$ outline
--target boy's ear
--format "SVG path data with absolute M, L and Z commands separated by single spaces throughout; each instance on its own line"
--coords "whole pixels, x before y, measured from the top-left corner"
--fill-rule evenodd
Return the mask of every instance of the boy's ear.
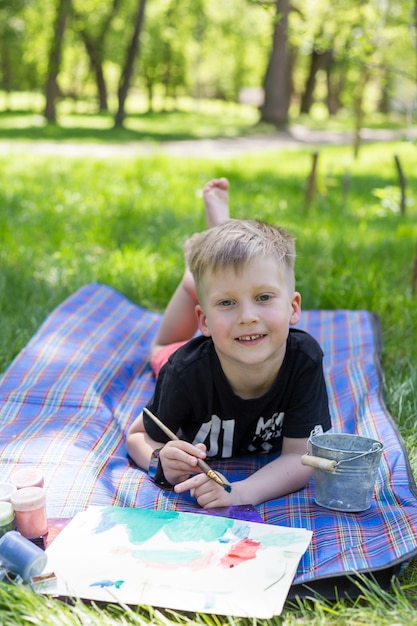
M 297 324 L 299 322 L 301 315 L 301 296 L 299 292 L 294 292 L 291 302 L 291 309 L 290 324 L 293 325 Z
M 198 327 L 203 336 L 210 337 L 211 333 L 208 326 L 206 316 L 203 310 L 200 305 L 201 304 L 197 304 L 195 308 L 195 311 L 197 319 Z

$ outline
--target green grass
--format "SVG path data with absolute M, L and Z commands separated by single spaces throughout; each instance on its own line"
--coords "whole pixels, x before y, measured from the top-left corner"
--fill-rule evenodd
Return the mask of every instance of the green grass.
M 411 292 L 411 278 L 417 240 L 417 185 L 415 177 L 417 149 L 411 142 L 364 145 L 357 161 L 352 160 L 350 148 L 326 147 L 320 150 L 317 195 L 309 208 L 305 203 L 305 184 L 312 163 L 310 148 L 213 160 L 158 156 L 110 159 L 41 157 L 28 154 L 0 156 L 0 371 L 4 371 L 53 308 L 82 285 L 96 280 L 111 285 L 142 306 L 163 310 L 182 270 L 182 243 L 193 232 L 204 227 L 201 190 L 205 182 L 215 176 L 226 175 L 231 181 L 231 209 L 234 217 L 257 217 L 281 224 L 296 235 L 298 248 L 297 277 L 305 308 L 338 308 L 367 309 L 380 314 L 384 338 L 383 361 L 387 405 L 405 438 L 413 468 L 417 472 L 417 436 L 414 429 L 417 404 L 417 313 L 416 298 Z M 37 596 L 29 590 L 0 584 L 0 620 L 2 624 L 201 624 L 232 624 L 249 626 L 257 621 L 202 615 L 193 616 L 139 609 L 67 604 Z M 287 626 L 416 624 L 417 567 L 412 564 L 390 591 L 380 591 L 376 585 L 365 586 L 360 600 L 331 602 L 321 600 L 287 603 L 283 616 L 268 623 Z M 399 214 L 394 153 L 400 157 L 408 183 L 409 204 L 405 216 Z M 0 139 L 5 137 L 0 117 Z
M 13 93 L 8 97 L 0 90 L 0 140 L 17 141 L 38 141 L 116 143 L 145 141 L 150 142 L 224 137 L 231 138 L 256 134 L 272 134 L 277 129 L 272 125 L 259 122 L 259 111 L 257 107 L 216 100 L 201 100 L 197 102 L 189 98 L 158 100 L 154 112 L 147 112 L 147 103 L 141 94 L 129 97 L 126 107 L 126 119 L 122 128 L 114 128 L 114 113 L 117 109 L 117 102 L 110 101 L 110 113 L 96 113 L 97 103 L 94 99 L 74 101 L 67 99 L 57 103 L 57 124 L 48 124 L 43 116 L 44 100 L 42 94 Z M 342 111 L 336 116 L 329 117 L 323 104 L 316 104 L 310 115 L 290 116 L 290 123 L 300 124 L 315 130 L 352 131 L 355 127 L 355 119 L 350 111 Z M 364 117 L 364 127 L 369 128 L 402 129 L 408 125 L 405 117 L 396 112 L 388 116 L 372 113 Z
M 48 124 L 42 114 L 42 110 L 38 105 L 34 110 L 26 109 L 0 109 L 0 140 L 18 141 L 22 140 L 41 141 L 67 141 L 108 143 L 176 140 L 242 136 L 261 131 L 273 132 L 273 126 L 257 124 L 259 116 L 257 109 L 251 106 L 244 106 L 219 101 L 203 102 L 198 105 L 182 104 L 182 108 L 150 113 L 135 110 L 128 112 L 123 128 L 114 128 L 114 118 L 112 114 L 90 112 L 83 109 L 79 112 L 70 108 L 67 102 L 58 107 L 58 124 Z

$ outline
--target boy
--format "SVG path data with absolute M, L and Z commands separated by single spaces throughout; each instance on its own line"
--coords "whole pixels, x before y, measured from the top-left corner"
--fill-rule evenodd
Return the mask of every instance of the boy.
M 168 306 L 151 351 L 151 363 L 158 376 L 154 395 L 147 407 L 181 439 L 171 442 L 146 415 L 141 414 L 132 425 L 127 435 L 127 450 L 132 459 L 162 486 L 172 485 L 178 494 L 189 490 L 201 506 L 206 508 L 246 504 L 256 505 L 300 489 L 310 480 L 313 471 L 301 463 L 310 433 L 317 424 L 325 431 L 331 427 L 327 395 L 322 366 L 322 350 L 308 333 L 288 327 L 300 321 L 301 297 L 295 289 L 294 267 L 295 249 L 293 238 L 282 229 L 250 220 L 230 220 L 228 212 L 228 181 L 222 177 L 207 184 L 204 193 L 208 230 L 194 235 L 185 246 L 186 271 Z M 197 468 L 197 458 L 207 459 L 213 468 L 213 459 L 252 453 L 271 453 L 271 461 L 245 479 L 233 483 L 230 493 Z M 201 335 L 193 338 L 198 325 Z M 158 373 L 168 354 L 172 355 Z

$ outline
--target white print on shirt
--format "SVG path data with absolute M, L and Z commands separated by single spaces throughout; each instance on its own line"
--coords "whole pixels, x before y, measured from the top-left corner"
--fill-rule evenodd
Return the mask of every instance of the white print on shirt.
M 274 413 L 271 418 L 265 422 L 263 417 L 260 417 L 258 421 L 254 437 L 253 442 L 249 447 L 250 452 L 260 451 L 261 450 L 266 453 L 270 451 L 273 447 L 273 442 L 282 436 L 282 429 L 284 417 L 284 411 L 279 413 Z
M 209 436 L 209 441 L 207 445 L 207 452 L 208 456 L 219 456 L 222 458 L 229 458 L 232 456 L 233 442 L 233 437 L 235 424 L 235 420 L 226 420 L 222 422 L 217 415 L 212 415 L 211 420 L 202 424 L 194 439 L 193 444 L 200 442 L 205 442 L 207 437 Z M 219 438 L 221 429 L 223 432 L 223 445 L 219 455 Z
M 217 415 L 212 415 L 211 420 L 202 424 L 192 443 L 205 442 L 208 437 L 207 448 L 207 452 L 208 456 L 218 456 L 222 458 L 229 458 L 232 456 L 234 432 L 236 420 L 227 420 L 221 421 Z M 274 413 L 271 418 L 266 421 L 263 417 L 260 417 L 257 424 L 252 442 L 248 448 L 248 452 L 269 452 L 273 446 L 273 442 L 277 440 L 281 436 L 284 417 L 284 412 L 279 413 Z M 221 451 L 219 449 L 220 435 L 223 430 L 222 445 Z

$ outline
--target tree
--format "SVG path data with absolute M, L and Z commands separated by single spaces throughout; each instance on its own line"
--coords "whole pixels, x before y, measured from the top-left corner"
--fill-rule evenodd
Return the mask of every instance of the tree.
M 275 16 L 273 32 L 272 47 L 263 84 L 264 90 L 264 102 L 260 109 L 261 113 L 261 121 L 274 124 L 279 127 L 288 125 L 289 108 L 291 95 L 291 67 L 289 50 L 288 45 L 288 22 L 290 10 L 290 0 L 276 0 L 275 5 Z
M 134 28 L 131 41 L 127 51 L 125 62 L 120 79 L 118 91 L 118 109 L 115 118 L 115 126 L 118 127 L 122 126 L 125 118 L 125 105 L 129 89 L 131 77 L 133 76 L 135 61 L 139 51 L 140 35 L 144 24 L 146 0 L 138 0 L 138 7 L 134 22 Z
M 42 62 L 43 52 L 39 45 L 40 34 L 38 40 L 34 40 L 32 26 L 38 27 L 36 31 L 39 35 L 42 26 L 34 19 L 30 19 L 33 15 L 33 8 L 31 0 L 0 0 L 0 87 L 8 94 L 15 90 L 35 90 L 43 85 L 43 77 L 41 81 L 39 68 Z M 28 47 L 28 40 L 30 44 L 30 51 Z M 45 16 L 42 25 L 46 22 Z
M 165 97 L 176 97 L 178 88 L 186 86 L 187 51 L 187 38 L 190 32 L 190 6 L 188 1 L 168 0 L 165 4 L 155 3 L 147 8 L 146 24 L 141 37 L 141 48 L 139 70 L 139 74 L 144 77 L 148 98 L 149 111 L 153 111 L 154 90 L 157 85 L 163 85 Z
M 308 59 L 305 75 L 304 87 L 301 91 L 300 113 L 309 114 L 312 106 L 316 99 L 316 88 L 319 78 L 325 77 L 325 82 L 321 80 L 320 85 L 326 89 L 327 93 L 325 97 L 329 115 L 336 114 L 341 105 L 340 98 L 346 82 L 347 63 L 343 60 L 347 58 L 350 33 L 352 29 L 351 19 L 355 20 L 359 9 L 353 6 L 351 0 L 336 0 L 330 6 L 327 0 L 318 0 L 314 2 L 306 2 L 298 13 L 299 21 L 297 32 L 297 36 L 302 52 L 301 57 Z
M 329 76 L 329 66 L 331 65 L 333 58 L 333 50 L 331 49 L 322 51 L 320 50 L 313 49 L 310 58 L 310 68 L 306 83 L 305 90 L 302 96 L 300 108 L 300 113 L 308 114 L 314 101 L 314 89 L 315 89 L 317 73 L 321 70 L 326 70 L 326 72 Z
M 392 103 L 392 95 L 394 88 L 399 96 L 399 76 L 402 75 L 402 87 L 407 91 L 405 76 L 410 67 L 409 59 L 411 50 L 406 35 L 407 27 L 412 21 L 412 0 L 391 0 L 387 2 L 379 0 L 363 0 L 359 3 L 351 0 L 334 0 L 331 4 L 326 0 L 304 0 L 298 13 L 300 20 L 295 28 L 301 52 L 301 62 L 298 71 L 303 64 L 303 57 L 309 61 L 305 70 L 300 111 L 308 114 L 312 105 L 318 97 L 327 103 L 329 114 L 335 113 L 342 106 L 356 113 L 358 123 L 362 118 L 366 108 L 383 106 L 386 113 Z M 369 98 L 370 85 L 375 96 Z M 326 55 L 332 58 L 326 64 Z
M 23 6 L 23 2 L 17 2 L 13 7 L 10 2 L 4 0 L 0 0 L 0 60 L 1 84 L 6 93 L 19 86 L 19 81 L 22 77 L 16 74 L 14 67 L 18 63 L 17 55 L 18 49 L 21 53 L 20 39 L 21 31 L 24 26 L 19 15 Z
M 299 103 L 306 114 L 317 100 L 326 104 L 330 115 L 343 107 L 351 112 L 362 108 L 364 114 L 383 106 L 385 111 L 407 112 L 410 121 L 415 104 L 416 76 L 416 0 L 273 0 L 154 0 L 146 5 L 146 24 L 144 20 L 145 4 L 136 0 L 0 0 L 0 86 L 7 90 L 36 90 L 43 88 L 47 99 L 45 114 L 50 121 L 55 121 L 55 104 L 60 94 L 75 94 L 81 98 L 98 93 L 100 109 L 105 111 L 109 95 L 119 95 L 117 124 L 123 123 L 125 104 L 131 86 L 148 89 L 152 101 L 152 90 L 162 88 L 169 98 L 186 95 L 196 98 L 219 98 L 237 102 L 242 89 L 252 103 L 264 92 L 261 119 L 279 126 L 288 124 L 289 105 Z
M 53 32 L 53 35 L 50 47 L 48 69 L 45 91 L 46 102 L 45 109 L 45 116 L 49 123 L 56 123 L 56 100 L 59 94 L 59 89 L 57 80 L 61 64 L 63 45 L 63 40 L 67 19 L 71 12 L 72 0 L 58 0 L 56 15 Z
M 108 96 L 103 67 L 105 55 L 105 41 L 113 20 L 117 15 L 123 0 L 112 0 L 108 12 L 103 2 L 100 3 L 101 11 L 98 16 L 98 6 L 94 12 L 89 11 L 87 15 L 73 7 L 74 25 L 84 44 L 91 66 L 95 79 L 99 101 L 99 111 L 108 111 Z M 95 17 L 95 24 L 90 24 L 92 17 Z M 83 2 L 83 8 L 86 8 Z

